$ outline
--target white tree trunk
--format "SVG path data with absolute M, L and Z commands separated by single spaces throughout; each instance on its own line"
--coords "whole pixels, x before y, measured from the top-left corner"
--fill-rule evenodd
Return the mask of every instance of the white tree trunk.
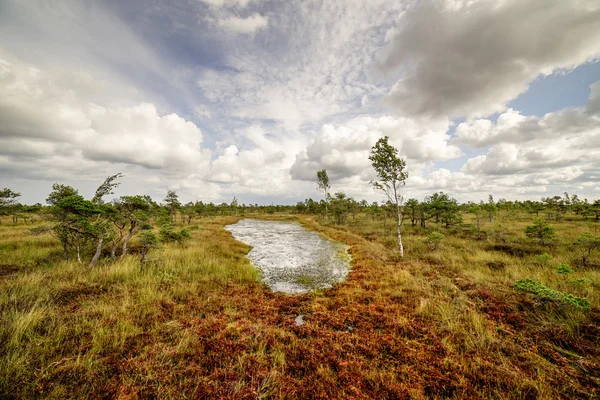
M 400 256 L 403 257 L 403 248 L 401 231 L 402 215 L 398 202 L 396 202 L 397 214 L 397 228 L 398 244 L 399 248 Z
M 120 258 L 120 259 L 124 259 L 127 253 L 127 247 L 129 240 L 133 237 L 134 233 L 133 229 L 132 229 L 124 240 L 122 246 L 122 252 Z
M 103 242 L 103 238 L 102 237 L 98 239 L 98 244 L 96 248 L 96 251 L 88 267 L 92 267 L 98 260 L 101 254 L 102 246 Z
M 325 206 L 326 216 L 326 220 L 328 220 L 328 199 L 327 192 L 325 189 L 324 193 L 325 191 Z
M 398 243 L 400 255 L 401 259 L 404 256 L 402 240 L 401 229 L 402 219 L 402 215 L 400 207 L 400 203 L 398 193 L 395 182 L 393 187 L 394 191 L 394 198 L 396 207 L 397 217 L 397 229 Z

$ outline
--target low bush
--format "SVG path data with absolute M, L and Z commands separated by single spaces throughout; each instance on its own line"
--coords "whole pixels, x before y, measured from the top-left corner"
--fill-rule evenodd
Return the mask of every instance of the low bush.
M 542 299 L 555 301 L 567 305 L 572 306 L 578 309 L 588 311 L 590 310 L 590 302 L 586 299 L 577 297 L 571 294 L 564 293 L 547 287 L 532 279 L 528 278 L 524 278 L 514 283 L 517 290 L 533 294 Z

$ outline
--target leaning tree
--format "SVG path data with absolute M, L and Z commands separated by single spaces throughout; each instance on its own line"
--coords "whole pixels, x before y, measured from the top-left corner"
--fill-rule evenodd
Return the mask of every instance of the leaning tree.
M 402 216 L 401 207 L 403 200 L 402 188 L 405 184 L 408 174 L 405 170 L 406 166 L 405 160 L 398 156 L 398 150 L 388 143 L 389 137 L 387 136 L 379 139 L 376 144 L 372 147 L 369 159 L 378 176 L 379 180 L 370 182 L 375 188 L 384 192 L 390 202 L 395 205 L 397 228 L 398 244 L 401 258 L 403 256 L 403 248 L 401 232 Z

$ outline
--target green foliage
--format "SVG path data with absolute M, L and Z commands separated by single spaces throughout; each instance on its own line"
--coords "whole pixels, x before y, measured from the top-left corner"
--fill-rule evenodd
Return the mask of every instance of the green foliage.
M 330 187 L 328 175 L 325 169 L 322 170 L 318 171 L 317 172 L 317 177 L 318 189 L 325 192 L 325 195 Z
M 175 217 L 177 210 L 181 208 L 181 204 L 178 199 L 178 196 L 175 191 L 168 190 L 166 196 L 164 200 L 167 210 L 169 214 L 169 220 L 171 223 L 175 223 Z
M 317 172 L 317 176 L 318 190 L 323 191 L 325 199 L 324 198 L 325 208 L 324 206 L 326 218 L 328 214 L 328 206 L 329 196 L 328 192 L 330 188 L 328 175 L 325 169 L 324 169 Z
M 433 218 L 436 223 L 443 223 L 446 229 L 454 225 L 458 224 L 462 222 L 462 218 L 457 200 L 451 197 L 447 194 L 443 192 L 439 192 L 427 197 L 426 197 L 424 206 L 427 212 L 429 218 Z
M 591 282 L 589 279 L 585 278 L 580 278 L 573 280 L 569 281 L 570 284 L 577 286 L 584 286 L 590 284 Z
M 600 236 L 594 236 L 587 232 L 578 237 L 574 244 L 581 252 L 583 266 L 587 264 L 593 252 L 600 248 Z
M 51 205 L 56 205 L 63 199 L 67 197 L 78 195 L 78 191 L 70 186 L 56 183 L 52 185 L 52 191 L 46 199 L 46 202 Z
M 378 189 L 388 188 L 398 184 L 404 184 L 404 183 L 408 177 L 408 172 L 405 171 L 406 164 L 404 160 L 398 157 L 398 150 L 388 143 L 389 137 L 387 136 L 379 139 L 373 147 L 370 154 L 369 159 L 381 182 L 371 182 Z
M 143 230 L 139 236 L 139 242 L 142 248 L 141 251 L 141 263 L 143 264 L 146 256 L 149 250 L 157 246 L 159 242 L 158 239 L 152 230 Z
M 547 287 L 534 280 L 529 278 L 525 278 L 515 282 L 515 288 L 521 292 L 525 292 L 533 294 L 542 299 L 555 301 L 570 306 L 572 306 L 578 309 L 588 311 L 590 310 L 590 302 L 586 299 L 577 297 L 571 294 L 564 293 Z
M 398 156 L 398 150 L 388 143 L 389 137 L 387 136 L 379 139 L 372 148 L 369 158 L 373 168 L 376 172 L 379 180 L 370 182 L 374 188 L 383 191 L 390 202 L 396 206 L 396 217 L 398 233 L 398 244 L 400 252 L 400 256 L 403 257 L 403 246 L 401 236 L 402 213 L 400 207 L 403 201 L 403 195 L 401 189 L 405 184 L 406 179 L 408 179 L 408 172 L 405 171 L 406 165 L 405 160 Z
M 406 202 L 405 209 L 409 211 L 409 215 L 411 222 L 411 226 L 416 226 L 419 218 L 419 216 L 421 209 L 421 205 L 420 205 L 418 200 L 413 198 L 411 198 Z
M 339 225 L 344 223 L 350 206 L 350 201 L 343 192 L 337 192 L 331 200 L 332 210 L 335 219 L 335 223 Z
M 15 192 L 10 189 L 7 188 L 3 188 L 5 189 L 0 190 L 0 208 L 14 204 L 16 202 L 16 198 L 20 197 L 22 195 L 19 193 Z
M 58 202 L 56 206 L 60 209 L 67 212 L 75 215 L 80 218 L 87 217 L 101 212 L 99 208 L 90 201 L 86 200 L 80 195 L 74 195 L 64 198 Z
M 143 246 L 150 246 L 150 247 L 154 246 L 158 244 L 158 239 L 152 230 L 143 230 L 140 234 L 138 239 L 139 243 Z
M 493 222 L 494 220 L 497 209 L 497 205 L 495 203 L 492 195 L 489 195 L 488 200 L 488 202 L 486 203 L 481 202 L 480 206 L 487 214 L 487 216 L 490 222 Z
M 187 239 L 191 237 L 189 232 L 186 228 L 182 229 L 178 232 L 175 230 L 173 226 L 169 224 L 165 224 L 160 228 L 159 235 L 162 242 L 167 243 L 178 242 L 182 242 Z
M 547 240 L 552 239 L 555 235 L 555 229 L 542 219 L 535 219 L 532 225 L 525 227 L 525 232 L 526 236 L 530 238 L 535 240 L 539 240 L 542 245 L 545 245 Z
M 92 203 L 97 204 L 103 204 L 103 197 L 110 194 L 113 194 L 113 189 L 119 186 L 121 184 L 115 181 L 123 176 L 121 173 L 117 173 L 117 174 L 107 177 L 103 183 L 98 187 L 92 200 Z
M 439 244 L 445 237 L 445 235 L 441 233 L 433 231 L 428 234 L 426 238 L 426 242 L 431 250 L 436 250 Z
M 556 269 L 558 274 L 564 274 L 564 275 L 573 273 L 573 271 L 569 265 L 565 263 L 561 263 Z

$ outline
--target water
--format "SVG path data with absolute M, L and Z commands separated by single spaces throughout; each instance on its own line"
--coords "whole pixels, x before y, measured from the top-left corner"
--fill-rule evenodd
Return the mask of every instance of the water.
M 263 282 L 269 286 L 272 291 L 293 294 L 305 293 L 311 290 L 330 288 L 333 284 L 345 280 L 349 270 L 349 257 L 346 245 L 325 239 L 316 232 L 307 229 L 296 223 L 279 221 L 268 221 L 252 219 L 244 219 L 235 224 L 226 226 L 225 229 L 231 232 L 236 240 L 243 242 L 253 247 L 248 256 L 252 264 L 262 272 Z

